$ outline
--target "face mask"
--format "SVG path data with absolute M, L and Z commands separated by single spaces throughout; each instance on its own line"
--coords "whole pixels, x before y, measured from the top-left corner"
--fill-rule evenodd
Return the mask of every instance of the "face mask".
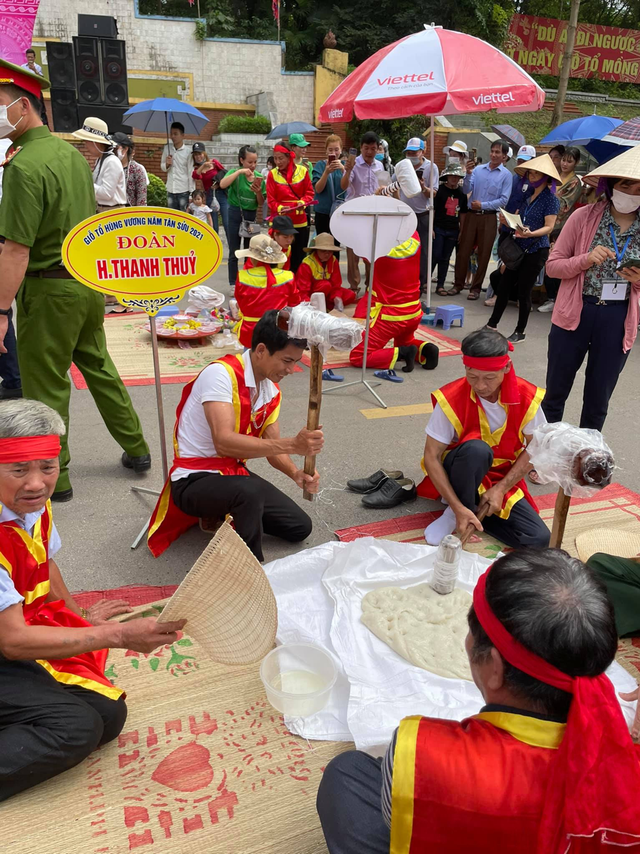
M 461 161 L 461 159 L 455 155 L 454 155 L 449 154 L 447 159 L 447 163 L 450 164 L 459 164 Z
M 413 166 L 419 166 L 421 162 L 421 158 L 419 157 L 410 156 L 406 158 L 411 162 Z
M 11 123 L 8 117 L 8 108 L 12 106 L 20 100 L 19 98 L 7 106 L 0 106 L 0 139 L 5 138 L 14 132 L 24 117 L 22 115 L 15 125 Z
M 124 150 L 120 149 L 117 150 L 117 155 L 120 160 L 124 160 L 126 156 L 126 152 Z
M 384 154 L 379 153 L 375 155 L 375 159 L 379 161 L 384 161 Z
M 619 213 L 626 214 L 634 212 L 640 208 L 640 196 L 630 195 L 619 190 L 613 189 L 612 194 L 612 204 Z
M 529 180 L 530 187 L 531 186 L 535 188 L 536 188 L 540 186 L 544 183 L 548 181 L 548 177 L 544 176 L 536 182 Z M 640 205 L 640 199 L 638 204 Z

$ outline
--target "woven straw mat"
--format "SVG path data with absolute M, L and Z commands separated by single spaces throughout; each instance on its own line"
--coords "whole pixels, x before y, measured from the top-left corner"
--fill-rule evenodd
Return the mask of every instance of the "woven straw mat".
M 288 733 L 280 715 L 267 703 L 257 666 L 227 667 L 213 662 L 197 642 L 184 635 L 175 643 L 147 654 L 112 649 L 106 666 L 109 677 L 127 693 L 128 718 L 120 737 L 97 751 L 78 766 L 2 804 L 2 854 L 236 854 L 327 854 L 315 807 L 315 799 L 322 772 L 331 758 L 353 745 L 303 740 Z M 145 608 L 144 616 L 158 615 L 161 604 Z
M 274 595 L 261 565 L 227 520 L 220 528 L 167 604 L 160 619 L 164 621 L 187 619 L 186 629 L 213 660 L 225 664 L 248 664 L 261 660 L 274 645 L 277 625 L 277 607 Z

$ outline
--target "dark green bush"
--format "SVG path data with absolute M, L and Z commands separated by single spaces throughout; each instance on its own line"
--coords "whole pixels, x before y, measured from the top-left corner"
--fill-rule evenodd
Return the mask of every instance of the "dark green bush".
M 271 124 L 268 118 L 260 115 L 252 116 L 245 116 L 227 115 L 219 122 L 218 133 L 268 134 L 271 129 Z
M 165 183 L 157 176 L 149 172 L 149 184 L 147 190 L 147 204 L 153 206 L 168 207 L 167 200 L 167 192 Z

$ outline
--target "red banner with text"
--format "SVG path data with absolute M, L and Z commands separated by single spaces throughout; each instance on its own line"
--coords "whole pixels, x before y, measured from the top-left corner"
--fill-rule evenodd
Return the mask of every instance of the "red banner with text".
M 640 31 L 580 23 L 577 28 L 575 47 L 573 55 L 570 76 L 582 78 L 596 77 L 604 80 L 635 83 L 640 83 Z M 529 73 L 559 75 L 566 46 L 568 22 L 560 20 L 515 14 L 512 18 L 504 48 L 506 53 Z

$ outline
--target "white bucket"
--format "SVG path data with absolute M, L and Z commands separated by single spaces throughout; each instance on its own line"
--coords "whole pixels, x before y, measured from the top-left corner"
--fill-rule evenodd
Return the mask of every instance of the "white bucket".
M 281 645 L 270 652 L 261 662 L 260 675 L 269 701 L 274 708 L 290 717 L 304 717 L 312 715 L 325 707 L 338 675 L 332 657 L 322 649 L 312 644 L 300 643 Z

